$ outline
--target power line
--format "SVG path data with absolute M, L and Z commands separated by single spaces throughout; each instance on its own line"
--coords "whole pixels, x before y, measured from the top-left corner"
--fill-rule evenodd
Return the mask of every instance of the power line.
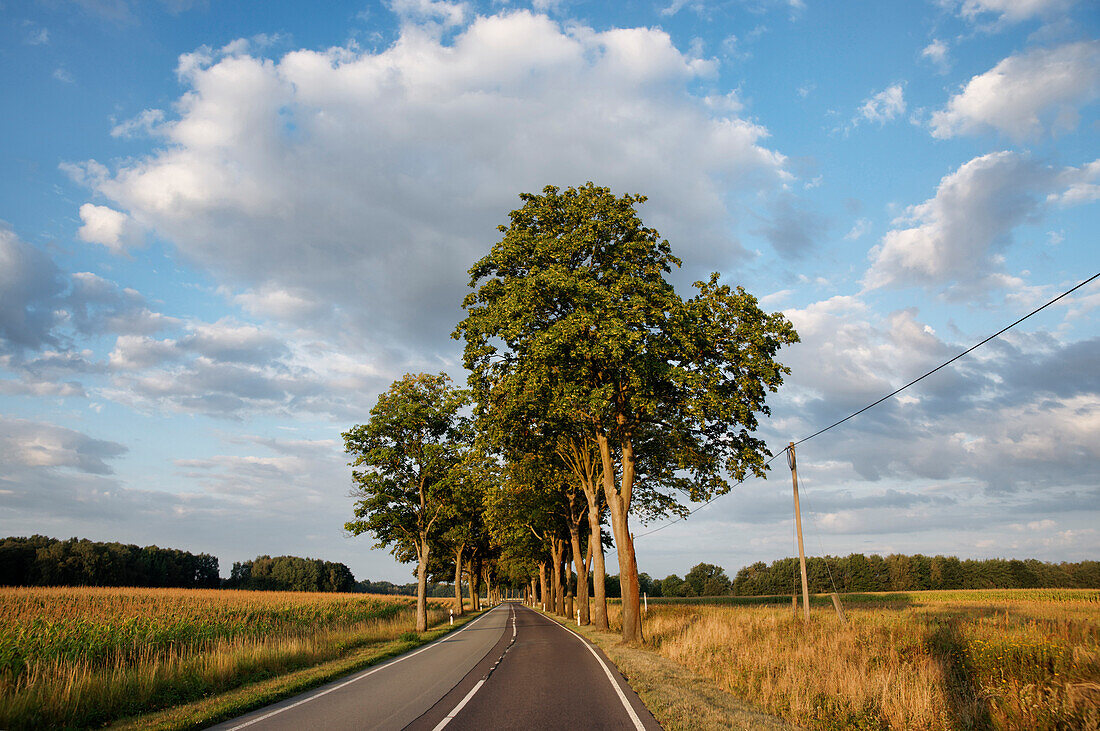
M 859 415 L 890 398 L 970 353 L 978 348 L 1080 288 L 1100 277 L 1100 271 L 1082 282 L 1039 307 L 947 361 L 881 398 L 838 421 L 796 442 L 795 447 Z
M 896 395 L 965 356 L 1019 324 L 1100 277 L 1100 271 L 1057 296 L 969 348 L 890 393 L 837 421 L 795 442 L 794 446 L 804 443 L 863 413 Z M 635 539 L 647 536 L 684 520 L 742 484 L 749 478 L 745 478 L 734 484 L 728 492 L 718 495 L 679 518 L 644 533 L 637 535 Z M 766 462 L 765 467 L 790 448 L 785 446 L 781 451 Z

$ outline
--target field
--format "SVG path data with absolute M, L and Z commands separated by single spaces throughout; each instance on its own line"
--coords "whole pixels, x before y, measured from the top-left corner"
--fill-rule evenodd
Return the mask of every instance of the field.
M 696 601 L 651 602 L 644 623 L 647 648 L 762 709 L 804 728 L 927 729 L 1009 728 L 1014 729 L 1100 729 L 1100 592 L 1093 590 L 987 590 L 850 595 L 845 601 L 848 624 L 841 624 L 824 596 L 811 603 L 811 622 L 806 626 L 791 613 L 790 597 L 748 601 L 737 598 Z M 613 625 L 621 608 L 609 606 Z M 678 725 L 663 718 L 667 728 Z
M 87 588 L 0 588 L 0 728 L 86 727 L 199 699 L 256 681 L 339 658 L 356 649 L 414 634 L 415 599 L 367 595 L 209 590 Z M 441 622 L 445 614 L 440 599 L 429 605 L 429 625 Z

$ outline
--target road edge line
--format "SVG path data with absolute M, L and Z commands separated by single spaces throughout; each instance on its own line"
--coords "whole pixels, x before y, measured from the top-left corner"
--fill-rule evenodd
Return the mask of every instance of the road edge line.
M 620 700 L 638 731 L 645 731 L 645 727 L 640 718 L 611 672 L 607 665 L 594 648 L 583 636 L 577 633 L 570 628 L 559 622 L 551 620 L 552 625 L 560 627 L 568 632 L 579 640 L 599 662 L 612 686 L 613 686 Z
M 464 631 L 477 622 L 491 613 L 492 608 L 454 632 L 447 634 L 412 652 L 398 657 L 374 667 L 330 688 L 314 693 L 306 698 L 235 726 L 230 727 L 225 731 L 238 731 L 321 697 L 367 677 L 388 667 L 392 666 L 421 653 L 433 647 L 437 644 Z

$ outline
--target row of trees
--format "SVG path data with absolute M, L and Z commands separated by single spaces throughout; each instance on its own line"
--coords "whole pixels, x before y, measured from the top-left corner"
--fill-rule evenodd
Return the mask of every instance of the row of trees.
M 1010 588 L 1100 588 L 1100 561 L 1054 564 L 1031 559 L 1019 560 L 1012 559 L 962 560 L 956 557 L 893 554 L 885 557 L 855 553 L 845 557 L 807 557 L 807 572 L 811 593 L 832 591 L 833 583 L 840 592 L 907 591 L 920 590 Z M 758 596 L 791 593 L 795 588 L 799 570 L 797 558 L 786 558 L 769 564 L 758 562 L 740 569 L 733 582 L 733 592 L 738 595 Z
M 15 586 L 139 586 L 160 587 L 211 588 L 220 586 L 218 559 L 214 556 L 152 546 L 141 547 L 127 544 L 95 542 L 84 539 L 59 540 L 39 535 L 28 537 L 8 537 L 0 541 L 0 585 Z
M 343 434 L 358 496 L 349 532 L 370 534 L 401 560 L 417 561 L 419 630 L 425 628 L 428 578 L 452 573 L 457 593 L 460 576 L 469 576 L 473 596 L 483 580 L 491 594 L 503 584 L 556 611 L 607 628 L 604 551 L 616 549 L 623 602 L 623 639 L 640 641 L 640 586 L 630 520 L 686 513 L 685 502 L 705 500 L 729 490 L 733 481 L 764 474 L 767 449 L 753 434 L 759 414 L 767 414 L 766 394 L 777 389 L 788 370 L 774 359 L 780 347 L 798 339 L 783 315 L 764 313 L 750 294 L 721 284 L 716 273 L 684 298 L 667 278 L 680 263 L 658 232 L 643 225 L 634 208 L 644 196 L 617 196 L 590 183 L 577 189 L 545 188 L 541 195 L 523 194 L 499 242 L 470 269 L 472 290 L 463 303 L 466 313 L 453 336 L 465 341 L 464 364 L 470 373 L 468 390 L 455 388 L 445 374 L 407 374 L 380 397 L 367 422 Z

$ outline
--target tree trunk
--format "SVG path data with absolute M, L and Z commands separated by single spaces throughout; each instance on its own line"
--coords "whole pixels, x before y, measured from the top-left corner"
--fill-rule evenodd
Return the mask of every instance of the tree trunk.
M 480 593 L 481 585 L 480 566 L 475 564 L 470 572 L 471 580 L 471 587 L 472 599 L 474 606 L 474 611 L 481 611 Z
M 599 499 L 598 493 L 594 487 L 590 490 L 585 488 L 585 494 L 588 501 L 588 518 L 590 534 L 590 548 L 593 552 L 593 601 L 594 605 L 592 621 L 598 629 L 608 630 L 606 595 L 606 573 L 602 540 L 602 529 L 600 520 Z
M 539 574 L 540 592 L 539 599 L 541 607 L 543 611 L 548 611 L 552 610 L 551 598 L 548 594 L 548 586 L 547 567 L 545 561 L 539 562 Z
M 486 567 L 485 574 L 486 592 L 488 605 L 493 606 L 493 598 L 492 593 L 493 589 L 491 581 L 491 574 Z
M 470 563 L 468 562 L 466 571 L 468 578 L 468 591 L 471 608 L 471 611 L 477 611 L 475 591 L 475 583 L 473 571 Z
M 554 594 L 554 607 L 553 611 L 560 616 L 565 616 L 564 593 L 562 585 L 562 559 L 564 548 L 564 541 L 556 537 L 551 539 L 552 565 L 552 590 Z
M 567 557 L 563 562 L 563 569 L 566 599 L 565 604 L 565 615 L 572 619 L 576 617 L 574 606 L 574 599 L 572 585 L 572 575 L 570 561 Z
M 428 543 L 426 531 L 420 534 L 420 549 L 418 553 L 418 580 L 416 622 L 416 632 L 423 632 L 427 630 L 426 602 L 426 590 L 428 562 L 430 548 Z
M 456 565 L 454 593 L 455 591 L 455 614 L 460 616 L 464 614 L 464 610 L 461 590 L 462 568 L 462 558 L 463 546 L 456 549 L 455 555 Z
M 580 526 L 576 524 L 570 524 L 570 539 L 572 552 L 577 575 L 577 590 L 576 594 L 580 613 L 580 623 L 587 626 L 590 622 L 590 610 L 588 588 L 588 562 L 581 550 L 580 537 Z
M 632 644 L 643 642 L 642 633 L 639 588 L 636 559 L 628 520 L 634 473 L 633 447 L 629 438 L 622 441 L 622 473 L 620 489 L 615 489 L 615 471 L 609 443 L 605 435 L 597 435 L 603 464 L 604 492 L 610 513 L 619 566 L 622 614 L 622 636 L 624 642 Z

